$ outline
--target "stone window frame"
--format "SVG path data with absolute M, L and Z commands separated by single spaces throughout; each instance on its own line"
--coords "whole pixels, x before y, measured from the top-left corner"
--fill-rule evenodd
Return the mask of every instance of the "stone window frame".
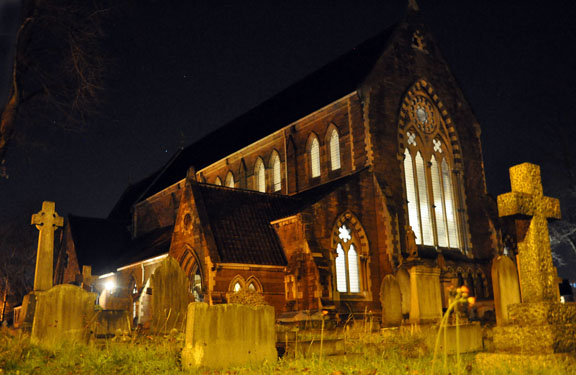
M 235 178 L 233 172 L 229 170 L 226 175 L 224 186 L 226 187 L 233 188 L 235 187 Z M 231 185 L 230 183 L 231 181 Z
M 417 228 L 412 228 L 417 237 L 416 242 L 418 246 L 428 246 L 437 249 L 456 249 L 471 257 L 471 245 L 469 236 L 468 219 L 465 197 L 459 139 L 450 117 L 442 102 L 427 81 L 422 79 L 416 82 L 408 91 L 402 102 L 398 133 L 399 151 L 404 189 L 405 199 L 406 225 L 414 224 L 409 213 L 418 210 Z M 457 247 L 453 247 L 451 243 L 447 246 L 439 246 L 438 227 L 437 215 L 438 215 L 433 188 L 433 178 L 432 174 L 433 158 L 440 154 L 441 160 L 445 160 L 448 166 L 451 178 L 452 198 L 454 219 L 452 223 L 456 228 L 456 237 Z M 433 108 L 434 120 L 438 122 L 436 128 L 431 132 L 420 128 L 410 114 L 413 109 L 412 104 L 415 98 L 426 100 Z M 422 213 L 421 204 L 423 200 L 418 191 L 418 185 L 416 158 L 419 153 L 424 163 L 426 192 L 425 196 L 426 209 L 429 215 L 428 221 L 432 237 L 432 241 L 427 237 L 422 220 Z M 415 206 L 411 206 L 410 195 L 406 165 L 408 153 L 412 159 L 412 169 L 416 201 Z M 446 213 L 446 193 L 443 187 L 442 208 Z M 435 148 L 434 140 L 440 140 L 441 144 L 440 153 Z
M 332 274 L 333 275 L 332 286 L 334 295 L 336 300 L 372 300 L 371 290 L 370 267 L 370 249 L 367 235 L 363 226 L 357 216 L 352 211 L 348 210 L 338 216 L 334 224 L 331 236 Z M 347 244 L 345 251 L 346 279 L 347 291 L 343 292 L 338 291 L 336 265 L 337 251 L 338 245 L 341 241 L 339 236 L 340 232 L 339 229 L 345 224 L 351 233 L 350 244 L 353 244 L 357 255 L 359 290 L 358 292 L 350 292 L 349 273 L 349 268 L 348 252 L 351 246 Z
M 228 289 L 229 293 L 234 293 L 242 290 L 246 288 L 246 281 L 243 276 L 239 275 L 235 275 L 232 279 L 229 284 L 229 285 Z M 239 290 L 235 290 L 235 288 L 236 284 L 240 285 L 240 289 Z
M 216 176 L 216 177 L 213 184 L 219 186 L 223 186 L 222 180 L 221 180 L 219 176 Z
M 259 293 L 263 293 L 263 288 L 262 284 L 256 276 L 252 275 L 245 280 L 245 285 L 247 289 L 250 289 L 250 286 L 253 285 L 254 287 L 254 289 L 253 290 Z
M 190 283 L 190 292 L 194 294 L 199 294 L 202 292 L 204 284 L 204 275 L 203 268 L 201 264 L 198 256 L 196 252 L 190 245 L 186 244 L 184 250 L 177 260 L 185 274 L 186 274 Z M 200 292 L 196 289 L 197 285 L 200 289 Z M 199 276 L 199 280 L 196 279 L 197 274 Z
M 259 156 L 254 163 L 253 178 L 253 184 L 254 190 L 260 192 L 265 193 L 267 190 L 266 166 L 263 159 Z M 261 177 L 263 180 L 263 186 L 260 186 L 262 181 L 261 182 Z
M 282 191 L 282 161 L 279 152 L 275 149 L 273 149 L 270 156 L 269 161 L 270 175 L 270 179 L 269 179 L 272 192 L 277 193 Z M 276 176 L 276 165 L 278 165 L 278 176 Z
M 308 175 L 312 180 L 316 180 L 321 178 L 322 171 L 321 154 L 321 147 L 319 138 L 316 133 L 312 132 L 309 136 L 307 141 L 306 148 L 306 154 Z M 313 152 L 313 148 L 316 143 L 317 147 L 317 158 L 315 158 Z M 314 173 L 316 168 L 313 166 L 317 166 L 317 174 Z
M 340 132 L 337 126 L 333 123 L 331 123 L 326 132 L 325 141 L 327 149 L 329 168 L 330 172 L 336 172 L 342 170 L 342 145 L 340 139 Z M 333 147 L 335 146 L 333 143 L 333 137 L 334 133 L 336 135 L 337 157 L 337 166 L 334 166 L 334 156 Z

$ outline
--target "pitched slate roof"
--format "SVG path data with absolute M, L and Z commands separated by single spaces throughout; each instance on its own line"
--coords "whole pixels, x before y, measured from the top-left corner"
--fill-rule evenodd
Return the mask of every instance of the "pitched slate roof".
M 284 252 L 276 232 L 270 223 L 276 220 L 297 214 L 321 199 L 336 189 L 348 183 L 354 183 L 360 173 L 367 169 L 363 169 L 356 173 L 306 191 L 294 196 L 271 194 L 200 183 L 192 182 L 195 199 L 203 204 L 221 262 L 226 263 L 256 264 L 263 265 L 287 265 Z
M 68 223 L 80 267 L 83 265 L 91 265 L 93 274 L 97 275 L 106 273 L 114 270 L 111 260 L 117 259 L 127 251 L 130 238 L 130 234 L 122 224 L 104 219 L 83 217 L 72 215 L 68 215 Z
M 125 218 L 128 213 L 125 207 L 130 207 L 143 197 L 142 194 L 150 195 L 158 192 L 184 178 L 187 170 L 191 166 L 201 169 L 252 143 L 345 96 L 359 88 L 387 46 L 395 27 L 391 27 L 371 38 L 317 71 L 215 131 L 177 153 L 162 170 L 155 173 L 147 179 L 149 183 L 139 189 L 140 194 L 125 194 L 117 204 L 110 217 Z
M 221 262 L 226 263 L 258 264 L 265 265 L 286 265 L 286 259 L 279 239 L 270 222 L 294 213 L 300 205 L 298 200 L 288 196 L 268 194 L 198 183 L 194 183 L 195 198 L 202 201 L 213 236 Z

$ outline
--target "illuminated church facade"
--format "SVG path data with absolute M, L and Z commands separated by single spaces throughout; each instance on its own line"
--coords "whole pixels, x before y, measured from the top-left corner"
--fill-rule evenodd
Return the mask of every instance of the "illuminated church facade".
M 494 201 L 487 195 L 481 149 L 480 126 L 415 7 L 411 5 L 400 24 L 372 38 L 306 78 L 175 155 L 163 169 L 127 189 L 107 219 L 70 217 L 63 236 L 55 275 L 57 283 L 86 282 L 86 266 L 90 265 L 94 274 L 119 280 L 121 306 L 133 310 L 136 319 L 144 319 L 148 280 L 158 262 L 166 256 L 175 258 L 189 277 L 194 298 L 212 303 L 226 303 L 231 294 L 243 289 L 257 290 L 279 315 L 304 310 L 327 310 L 342 316 L 370 311 L 377 314 L 389 304 L 400 303 L 404 317 L 415 323 L 435 320 L 447 305 L 450 287 L 466 284 L 481 304 L 491 305 L 490 262 L 501 246 Z M 381 294 L 383 280 L 390 274 L 398 283 L 402 299 L 396 302 Z

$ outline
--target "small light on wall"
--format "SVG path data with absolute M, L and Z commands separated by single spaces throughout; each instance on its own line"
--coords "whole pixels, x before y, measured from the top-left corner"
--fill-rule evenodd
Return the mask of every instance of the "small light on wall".
M 105 288 L 109 293 L 113 293 L 113 292 L 116 287 L 115 282 L 112 280 L 110 280 L 105 283 Z

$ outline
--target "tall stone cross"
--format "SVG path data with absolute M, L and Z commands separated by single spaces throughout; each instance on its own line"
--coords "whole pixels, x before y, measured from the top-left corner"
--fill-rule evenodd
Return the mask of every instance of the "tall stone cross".
M 55 211 L 55 202 L 44 201 L 42 207 L 42 211 L 32 215 L 32 219 L 31 224 L 36 226 L 39 231 L 36 265 L 35 273 L 34 286 L 34 291 L 41 291 L 50 289 L 53 285 L 53 265 L 54 243 L 54 233 L 57 228 L 63 226 L 63 218 L 58 215 Z
M 499 216 L 516 216 L 516 231 L 518 243 L 518 261 L 520 288 L 523 302 L 556 302 L 558 285 L 556 271 L 553 265 L 550 244 L 547 219 L 552 218 L 561 219 L 560 206 L 558 199 L 544 196 L 541 181 L 540 169 L 538 165 L 524 163 L 510 168 L 511 192 L 499 195 L 497 200 Z

